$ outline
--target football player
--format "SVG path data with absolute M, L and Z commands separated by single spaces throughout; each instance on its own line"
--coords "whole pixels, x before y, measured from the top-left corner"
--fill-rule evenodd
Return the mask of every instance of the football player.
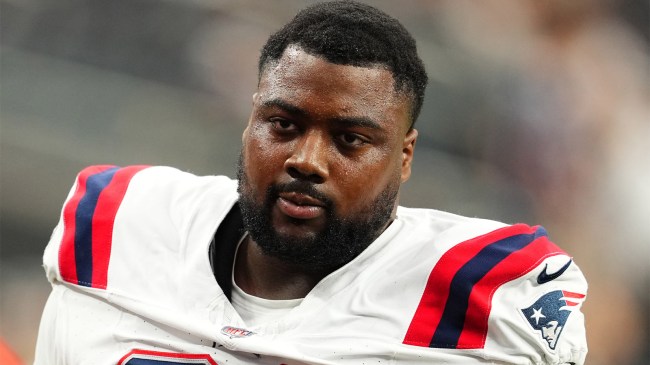
M 320 3 L 303 10 L 265 43 L 259 61 L 259 82 L 248 124 L 243 134 L 237 181 L 223 176 L 200 177 L 168 167 L 142 166 L 92 166 L 81 171 L 67 199 L 44 256 L 45 269 L 53 288 L 42 317 L 35 364 L 160 364 L 583 364 L 587 350 L 581 305 L 588 289 L 584 277 L 569 255 L 550 242 L 543 227 L 463 217 L 431 209 L 414 209 L 398 206 L 399 188 L 409 177 L 418 133 L 414 126 L 422 104 L 427 77 L 412 37 L 397 20 L 372 7 L 351 1 Z

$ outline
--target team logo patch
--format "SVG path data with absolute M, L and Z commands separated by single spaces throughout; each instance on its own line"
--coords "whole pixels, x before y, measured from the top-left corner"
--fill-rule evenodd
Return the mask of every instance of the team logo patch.
M 525 318 L 533 329 L 540 332 L 541 337 L 547 342 L 550 349 L 554 350 L 558 340 L 572 311 L 577 308 L 586 296 L 583 294 L 560 290 L 556 290 L 543 295 L 530 306 L 521 310 Z
M 237 338 L 248 337 L 256 333 L 253 332 L 245 329 L 235 327 L 227 326 L 226 326 L 221 329 L 221 333 L 226 335 L 230 337 L 231 338 Z

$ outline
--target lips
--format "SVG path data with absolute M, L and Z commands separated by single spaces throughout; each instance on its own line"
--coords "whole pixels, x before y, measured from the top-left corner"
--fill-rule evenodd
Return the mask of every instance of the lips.
M 282 213 L 292 218 L 306 220 L 318 218 L 324 214 L 325 210 L 325 204 L 321 201 L 311 196 L 302 193 L 292 192 L 284 192 L 279 194 L 277 201 L 277 205 Z

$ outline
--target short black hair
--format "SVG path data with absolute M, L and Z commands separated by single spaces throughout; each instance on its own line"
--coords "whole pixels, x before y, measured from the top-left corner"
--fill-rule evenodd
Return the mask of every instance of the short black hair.
M 367 67 L 381 66 L 389 70 L 393 75 L 396 91 L 406 94 L 412 98 L 410 118 L 412 127 L 420 112 L 428 79 L 422 60 L 418 56 L 415 40 L 399 21 L 385 13 L 371 6 L 353 1 L 334 1 L 316 4 L 301 10 L 291 21 L 278 31 L 270 36 L 261 51 L 258 67 L 258 78 L 261 78 L 263 71 L 268 64 L 279 60 L 288 46 L 295 45 L 310 54 L 324 58 L 330 62 L 337 64 Z

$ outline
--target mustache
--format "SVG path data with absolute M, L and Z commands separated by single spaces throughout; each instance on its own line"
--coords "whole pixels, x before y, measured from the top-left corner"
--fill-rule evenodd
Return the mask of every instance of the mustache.
M 315 184 L 302 180 L 293 180 L 289 182 L 273 184 L 268 189 L 268 196 L 273 199 L 278 198 L 280 193 L 293 192 L 307 195 L 322 202 L 326 208 L 331 208 L 333 205 L 333 201 L 327 195 L 316 188 Z

